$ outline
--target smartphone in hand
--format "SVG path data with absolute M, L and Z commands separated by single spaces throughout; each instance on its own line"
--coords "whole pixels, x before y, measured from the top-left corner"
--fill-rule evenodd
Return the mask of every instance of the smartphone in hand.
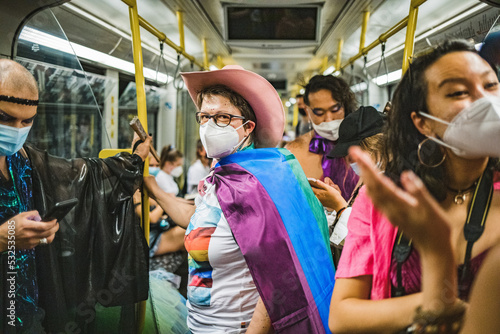
M 53 207 L 49 209 L 42 219 L 42 221 L 50 221 L 54 219 L 56 219 L 58 222 L 61 221 L 78 202 L 78 198 L 74 198 L 65 201 L 57 202 Z
M 309 182 L 309 184 L 313 187 L 319 188 L 319 185 L 317 183 L 317 179 L 313 178 L 307 178 Z

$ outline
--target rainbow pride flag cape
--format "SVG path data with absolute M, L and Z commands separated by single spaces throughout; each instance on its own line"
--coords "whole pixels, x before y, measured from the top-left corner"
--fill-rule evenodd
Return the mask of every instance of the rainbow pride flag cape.
M 217 197 L 224 214 L 247 263 L 257 288 L 269 314 L 275 331 L 279 333 L 330 333 L 328 326 L 329 307 L 334 283 L 335 272 L 329 245 L 327 221 L 322 207 L 312 191 L 300 165 L 293 155 L 287 149 L 251 149 L 232 154 L 222 159 L 216 166 L 211 181 L 215 184 Z

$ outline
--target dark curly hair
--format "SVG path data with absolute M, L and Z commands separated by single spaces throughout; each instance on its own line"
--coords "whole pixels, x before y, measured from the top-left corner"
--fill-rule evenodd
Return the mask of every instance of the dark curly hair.
M 309 83 L 305 86 L 304 101 L 306 105 L 310 106 L 309 95 L 310 93 L 314 93 L 324 89 L 330 91 L 333 99 L 341 103 L 344 108 L 345 117 L 357 109 L 358 105 L 354 94 L 345 80 L 331 75 L 323 76 L 325 75 L 316 75 L 310 79 Z
M 385 131 L 385 144 L 384 161 L 386 161 L 386 174 L 397 182 L 403 170 L 412 170 L 421 178 L 428 189 L 438 201 L 443 201 L 446 196 L 446 177 L 445 170 L 443 165 L 433 168 L 426 167 L 420 163 L 417 154 L 418 146 L 426 137 L 417 130 L 411 118 L 411 112 L 420 111 L 428 112 L 427 99 L 428 83 L 424 73 L 427 69 L 444 55 L 454 52 L 472 52 L 477 54 L 474 45 L 464 40 L 451 40 L 443 43 L 432 50 L 414 59 L 395 90 L 391 109 Z M 439 162 L 442 158 L 442 147 L 429 140 L 425 145 L 431 147 L 423 151 L 432 161 Z

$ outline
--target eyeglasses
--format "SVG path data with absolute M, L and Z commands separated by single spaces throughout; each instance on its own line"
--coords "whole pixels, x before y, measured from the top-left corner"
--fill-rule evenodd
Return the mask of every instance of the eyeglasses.
M 328 111 L 329 111 L 333 113 L 339 112 L 342 107 L 342 104 L 340 103 L 335 104 L 335 105 L 328 109 L 316 108 L 313 109 L 309 107 L 306 107 L 310 110 L 317 116 L 322 116 Z
M 213 119 L 215 124 L 220 127 L 227 127 L 231 122 L 233 118 L 244 120 L 245 120 L 245 117 L 241 116 L 222 113 L 211 115 L 207 113 L 201 112 L 197 112 L 196 115 L 196 119 L 198 123 L 202 125 L 208 122 L 211 118 Z

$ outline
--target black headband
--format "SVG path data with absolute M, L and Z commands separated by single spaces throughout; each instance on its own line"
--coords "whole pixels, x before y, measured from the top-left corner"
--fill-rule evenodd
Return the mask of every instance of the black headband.
M 38 106 L 39 102 L 39 100 L 34 100 L 17 98 L 12 96 L 0 95 L 0 101 L 4 101 L 8 102 L 13 103 L 30 106 Z

